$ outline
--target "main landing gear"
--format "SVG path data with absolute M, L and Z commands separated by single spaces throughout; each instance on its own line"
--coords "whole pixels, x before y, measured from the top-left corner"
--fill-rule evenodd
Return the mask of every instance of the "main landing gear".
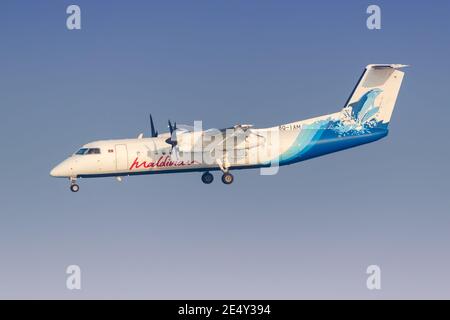
M 203 174 L 201 178 L 203 183 L 207 184 L 211 184 L 213 182 L 214 178 L 214 177 L 210 172 L 207 172 L 203 173 Z
M 78 184 L 76 184 L 76 179 L 71 178 L 70 181 L 70 190 L 75 193 L 79 191 L 80 188 Z
M 207 184 L 211 184 L 213 182 L 214 178 L 214 176 L 209 172 L 204 172 L 201 178 L 203 183 Z M 222 176 L 222 181 L 223 183 L 228 185 L 232 183 L 234 180 L 234 178 L 232 174 L 228 172 L 224 172 Z
M 232 174 L 228 172 L 224 172 L 226 173 L 223 173 L 222 177 L 222 181 L 223 183 L 228 185 L 232 183 L 234 180 L 234 178 Z

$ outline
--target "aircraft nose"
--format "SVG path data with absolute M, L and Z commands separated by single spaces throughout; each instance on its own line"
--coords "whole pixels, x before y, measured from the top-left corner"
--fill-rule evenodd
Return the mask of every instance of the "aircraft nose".
M 54 177 L 58 177 L 62 176 L 62 171 L 59 164 L 58 166 L 57 164 L 57 166 L 53 168 L 50 172 L 50 176 Z
M 62 163 L 54 167 L 50 172 L 50 176 L 55 177 L 69 177 L 70 175 L 70 169 L 67 164 L 68 163 L 63 162 Z

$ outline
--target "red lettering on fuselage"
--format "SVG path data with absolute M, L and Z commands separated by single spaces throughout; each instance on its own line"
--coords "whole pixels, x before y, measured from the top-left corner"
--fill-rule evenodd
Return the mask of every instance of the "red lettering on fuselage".
M 131 172 L 131 170 L 144 168 L 144 169 L 165 167 L 173 167 L 188 166 L 193 164 L 196 162 L 193 160 L 186 161 L 176 160 L 172 160 L 169 155 L 165 156 L 161 156 L 157 161 L 145 161 L 139 162 L 139 160 L 137 156 L 136 158 L 132 164 L 129 169 Z

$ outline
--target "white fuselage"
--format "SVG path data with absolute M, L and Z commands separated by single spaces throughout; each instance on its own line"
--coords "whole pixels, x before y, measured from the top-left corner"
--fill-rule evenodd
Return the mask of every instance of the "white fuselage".
M 179 135 L 179 141 L 173 152 L 172 147 L 167 141 L 170 137 L 169 132 L 153 138 L 144 138 L 109 140 L 97 141 L 86 144 L 80 150 L 87 149 L 84 154 L 74 154 L 55 167 L 50 174 L 55 177 L 67 177 L 71 178 L 86 177 L 116 176 L 158 173 L 167 173 L 185 171 L 203 171 L 239 168 L 252 168 L 264 166 L 281 153 L 288 147 L 299 133 L 300 127 L 295 123 L 272 128 L 252 130 L 251 134 L 245 134 L 239 135 L 239 139 L 230 139 L 220 144 L 212 143 L 206 143 L 204 138 L 197 150 L 192 147 L 192 139 L 182 139 L 183 135 Z M 88 153 L 92 149 L 99 149 L 98 153 Z

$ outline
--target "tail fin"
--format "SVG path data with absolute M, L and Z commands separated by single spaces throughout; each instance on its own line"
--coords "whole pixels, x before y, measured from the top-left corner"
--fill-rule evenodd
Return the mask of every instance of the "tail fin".
M 397 70 L 407 65 L 395 64 L 389 64 L 385 65 L 377 64 L 373 64 L 366 67 L 360 79 L 346 103 L 343 112 L 351 117 L 358 122 L 363 123 L 374 118 L 379 125 L 388 126 L 402 82 L 404 76 L 404 72 Z

